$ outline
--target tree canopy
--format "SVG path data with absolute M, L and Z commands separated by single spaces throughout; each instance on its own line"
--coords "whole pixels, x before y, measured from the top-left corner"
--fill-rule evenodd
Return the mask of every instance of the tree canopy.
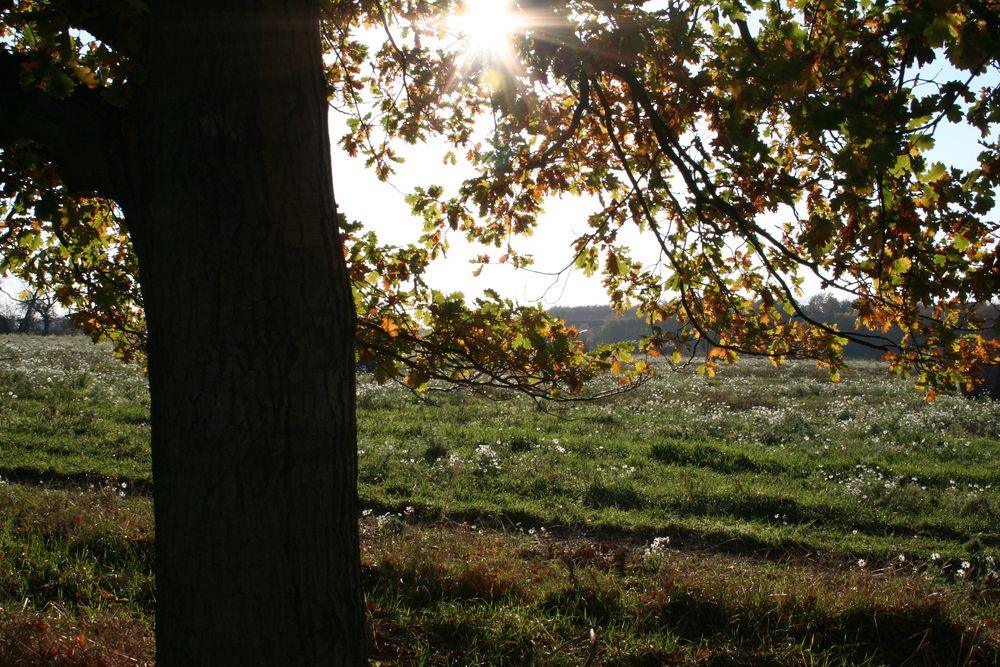
M 560 193 L 586 194 L 596 203 L 585 232 L 572 244 L 576 267 L 600 275 L 615 308 L 636 307 L 651 325 L 641 353 L 680 357 L 698 339 L 713 343 L 703 362 L 706 373 L 742 354 L 815 358 L 838 375 L 843 346 L 851 341 L 882 352 L 895 371 L 914 374 L 928 392 L 962 383 L 983 364 L 1000 362 L 995 302 L 1000 282 L 1000 242 L 997 220 L 1000 22 L 995 4 L 978 0 L 735 0 L 646 2 L 641 0 L 521 0 L 511 5 L 510 53 L 467 50 L 452 18 L 461 5 L 450 0 L 332 0 L 322 4 L 329 104 L 350 119 L 339 146 L 390 179 L 402 144 L 436 140 L 449 145 L 446 161 L 466 160 L 476 172 L 453 193 L 432 182 L 413 191 L 406 200 L 424 228 L 418 244 L 388 247 L 360 222 L 341 220 L 359 317 L 357 353 L 385 378 L 398 377 L 416 389 L 433 379 L 518 388 L 540 396 L 579 391 L 588 378 L 610 368 L 628 384 L 649 370 L 625 345 L 585 352 L 575 331 L 536 307 L 521 306 L 491 294 L 475 303 L 431 289 L 422 278 L 428 264 L 445 258 L 449 238 L 459 234 L 486 246 L 482 259 L 530 267 L 517 241 L 537 228 L 540 212 Z M 103 165 L 117 159 L 100 141 L 107 124 L 133 112 L 134 89 L 145 84 L 135 27 L 147 5 L 140 1 L 92 2 L 9 1 L 0 3 L 0 200 L 5 223 L 0 232 L 0 268 L 53 291 L 92 334 L 111 337 L 125 356 L 142 348 L 144 326 L 136 263 L 122 211 L 91 171 L 58 169 L 62 151 L 88 154 Z M 805 284 L 815 284 L 852 300 L 861 327 L 849 331 L 815 318 L 803 306 Z M 936 135 L 951 123 L 969 127 L 977 134 L 969 168 L 930 159 Z M 660 246 L 660 262 L 644 266 L 618 238 L 626 225 L 636 225 Z M 4 136 L 28 125 L 28 135 Z

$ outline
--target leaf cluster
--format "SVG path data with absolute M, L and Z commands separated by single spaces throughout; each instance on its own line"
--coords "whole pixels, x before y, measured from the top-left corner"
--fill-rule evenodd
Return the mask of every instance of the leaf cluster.
M 1000 178 L 998 61 L 1000 25 L 995 9 L 981 0 L 930 3 L 919 0 L 699 0 L 656 3 L 622 0 L 521 0 L 512 5 L 525 27 L 511 38 L 512 58 L 468 57 L 448 21 L 460 4 L 449 0 L 324 2 L 322 27 L 331 108 L 349 118 L 339 145 L 388 181 L 401 161 L 401 146 L 435 139 L 449 145 L 445 163 L 465 162 L 471 173 L 453 193 L 429 183 L 406 199 L 425 229 L 417 244 L 389 247 L 354 223 L 341 225 L 357 302 L 359 359 L 416 389 L 433 380 L 522 389 L 539 396 L 577 390 L 602 368 L 620 372 L 627 385 L 649 370 L 622 348 L 586 353 L 575 332 L 536 308 L 524 308 L 491 294 L 471 305 L 460 295 L 435 292 L 422 279 L 429 263 L 446 257 L 449 235 L 460 234 L 488 249 L 481 259 L 527 268 L 533 260 L 517 248 L 553 199 L 568 194 L 586 197 L 595 205 L 573 247 L 575 267 L 600 276 L 615 309 L 637 308 L 651 328 L 640 350 L 652 355 L 674 351 L 677 362 L 698 341 L 709 341 L 703 371 L 747 353 L 771 358 L 811 357 L 838 375 L 847 341 L 883 352 L 893 371 L 914 375 L 928 393 L 968 381 L 983 364 L 1000 363 L 994 302 L 1000 285 L 1000 250 L 995 195 Z M 141 300 L 124 221 L 111 193 L 60 169 L 42 140 L 0 131 L 4 218 L 2 270 L 52 288 L 94 333 L 114 335 L 122 351 L 142 347 Z M 3 86 L 60 102 L 87 103 L 89 93 L 128 113 L 131 88 L 142 84 L 140 2 L 122 0 L 114 13 L 97 3 L 23 2 L 0 4 Z M 805 312 L 804 289 L 815 284 L 852 300 L 859 327 L 846 331 Z M 952 124 L 977 134 L 976 154 L 962 164 L 945 164 L 932 154 L 937 135 Z M 641 263 L 620 239 L 625 228 L 635 226 L 657 244 L 659 261 Z

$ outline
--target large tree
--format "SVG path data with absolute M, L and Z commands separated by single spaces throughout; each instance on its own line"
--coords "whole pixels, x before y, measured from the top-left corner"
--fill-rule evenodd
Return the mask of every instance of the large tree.
M 131 3 L 22 3 L 5 11 L 17 17 L 21 49 L 5 49 L 0 62 L 5 176 L 31 178 L 30 187 L 59 189 L 58 198 L 87 193 L 110 198 L 120 207 L 138 263 L 148 336 L 156 529 L 157 647 L 159 664 L 362 664 L 365 652 L 356 518 L 353 347 L 354 311 L 337 227 L 332 189 L 318 5 L 313 2 L 198 2 L 156 2 L 139 12 Z M 79 35 L 67 27 L 86 30 L 117 56 L 114 73 L 90 86 L 103 72 L 77 63 Z M 51 171 L 51 181 L 38 183 L 38 170 Z
M 363 663 L 364 639 L 356 525 L 353 352 L 378 365 L 378 374 L 419 388 L 432 379 L 517 388 L 537 396 L 566 395 L 605 367 L 631 381 L 650 369 L 624 345 L 585 355 L 573 332 L 542 312 L 489 295 L 474 305 L 425 285 L 423 269 L 446 250 L 448 234 L 463 234 L 498 250 L 496 260 L 528 267 L 515 239 L 531 232 L 548 197 L 568 192 L 592 196 L 596 209 L 573 247 L 577 267 L 601 273 L 615 307 L 637 305 L 652 327 L 642 350 L 681 357 L 695 339 L 709 339 L 705 372 L 740 353 L 814 357 L 837 373 L 848 339 L 879 349 L 900 372 L 915 372 L 928 391 L 960 382 L 980 364 L 998 361 L 992 308 L 1000 278 L 994 191 L 1000 181 L 998 60 L 1000 25 L 994 6 L 983 1 L 843 0 L 645 2 L 638 0 L 520 0 L 508 22 L 512 48 L 462 52 L 449 0 L 192 2 L 9 0 L 0 3 L 0 168 L 5 226 L 0 232 L 2 267 L 56 293 L 94 334 L 111 336 L 126 356 L 145 347 L 151 385 L 157 541 L 157 639 L 160 664 Z M 428 182 L 408 199 L 425 228 L 419 244 L 393 249 L 336 213 L 330 179 L 327 102 L 351 116 L 341 146 L 390 179 L 398 144 L 440 136 L 477 171 L 455 193 Z M 851 296 L 865 330 L 843 331 L 810 316 L 800 305 L 804 276 Z M 935 131 L 952 122 L 972 127 L 980 143 L 969 167 L 928 160 Z M 661 251 L 659 264 L 643 266 L 618 240 L 627 223 L 643 229 Z M 385 36 L 381 47 L 366 46 L 376 28 Z M 897 328 L 902 340 L 872 333 Z

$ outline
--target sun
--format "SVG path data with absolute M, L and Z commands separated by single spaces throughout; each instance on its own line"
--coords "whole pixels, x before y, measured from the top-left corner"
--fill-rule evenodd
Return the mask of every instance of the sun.
M 467 54 L 471 59 L 494 64 L 508 62 L 512 59 L 511 36 L 523 29 L 522 20 L 515 12 L 509 0 L 465 0 L 463 8 L 453 16 L 449 22 L 452 30 L 464 41 Z

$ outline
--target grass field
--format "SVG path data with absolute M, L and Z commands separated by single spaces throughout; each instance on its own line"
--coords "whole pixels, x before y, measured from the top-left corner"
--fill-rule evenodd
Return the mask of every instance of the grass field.
M 1000 657 L 1000 406 L 946 395 L 930 403 L 875 365 L 858 364 L 836 385 L 810 365 L 743 363 L 712 378 L 666 369 L 648 385 L 609 401 L 541 407 L 521 398 L 435 391 L 422 397 L 360 378 L 358 393 L 364 575 L 374 660 L 384 665 L 583 665 L 593 653 L 595 665 L 723 664 L 728 665 L 996 665 Z M 81 338 L 0 338 L 0 476 L 9 482 L 0 486 L 0 664 L 140 664 L 151 659 L 153 596 L 147 389 L 143 376 Z

